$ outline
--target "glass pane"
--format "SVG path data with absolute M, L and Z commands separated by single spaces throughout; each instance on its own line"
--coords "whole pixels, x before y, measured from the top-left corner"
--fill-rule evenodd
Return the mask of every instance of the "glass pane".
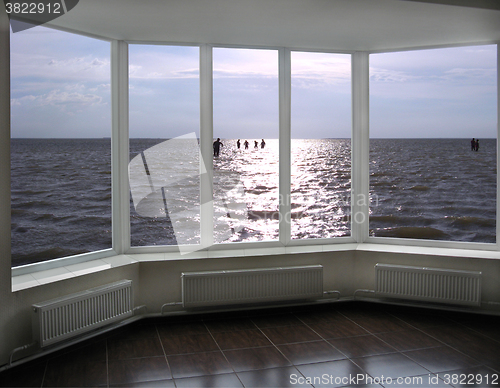
M 370 55 L 370 184 L 372 195 L 370 214 L 370 231 L 373 236 L 494 243 L 496 239 L 496 204 L 497 78 L 496 45 L 453 48 Z M 480 148 L 471 150 L 471 141 L 478 142 Z
M 350 55 L 321 53 L 292 52 L 291 60 L 292 72 L 292 100 L 291 110 L 292 144 L 292 178 L 291 182 L 292 214 L 292 239 L 327 238 L 350 235 L 351 145 L 351 64 Z
M 216 48 L 213 52 L 214 134 L 214 237 L 215 243 L 277 240 L 279 233 L 279 143 L 279 103 L 278 52 L 274 50 L 260 50 Z
M 131 192 L 131 246 L 172 245 L 200 244 L 200 194 L 199 109 L 199 48 L 195 47 L 129 45 L 130 85 L 130 153 L 129 176 Z
M 110 150 L 111 120 L 110 97 L 110 43 L 41 27 L 37 27 L 11 34 L 11 151 L 12 267 L 88 252 L 111 248 L 111 165 Z

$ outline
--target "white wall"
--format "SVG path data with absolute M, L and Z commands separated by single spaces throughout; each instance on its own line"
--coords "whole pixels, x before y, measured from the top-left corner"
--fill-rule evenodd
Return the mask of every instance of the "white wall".
M 122 279 L 132 279 L 134 284 L 135 306 L 146 305 L 149 313 L 159 313 L 162 305 L 166 303 L 181 301 L 181 273 L 187 271 L 226 269 L 256 268 L 308 264 L 322 264 L 325 271 L 324 290 L 338 290 L 343 297 L 351 297 L 356 289 L 374 289 L 374 266 L 377 262 L 483 271 L 483 302 L 492 301 L 500 304 L 500 260 L 486 259 L 378 252 L 352 251 L 331 252 L 211 259 L 162 261 L 156 262 L 144 262 L 71 279 L 14 293 L 10 293 L 9 276 L 2 276 L 0 299 L 1 310 L 0 319 L 0 365 L 7 363 L 11 351 L 15 348 L 31 342 L 31 304 Z M 10 273 L 10 260 L 5 260 L 9 255 L 2 246 L 2 273 Z M 499 305 L 483 305 L 484 309 L 492 308 L 499 312 Z M 2 230 L 9 229 L 2 217 Z

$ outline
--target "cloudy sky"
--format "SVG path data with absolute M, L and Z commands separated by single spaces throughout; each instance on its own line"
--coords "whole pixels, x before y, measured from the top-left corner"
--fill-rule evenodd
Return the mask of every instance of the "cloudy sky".
M 496 46 L 470 47 L 370 55 L 370 136 L 375 137 L 395 138 L 406 137 L 463 137 L 496 138 Z M 77 138 L 110 136 L 110 43 L 61 32 L 42 27 L 37 27 L 11 35 L 11 74 L 12 137 L 41 138 Z M 130 45 L 130 137 L 167 138 L 199 131 L 199 48 L 150 45 Z M 214 136 L 224 138 L 278 138 L 278 54 L 276 50 L 257 50 L 214 48 Z M 292 138 L 349 138 L 351 129 L 350 55 L 292 52 Z

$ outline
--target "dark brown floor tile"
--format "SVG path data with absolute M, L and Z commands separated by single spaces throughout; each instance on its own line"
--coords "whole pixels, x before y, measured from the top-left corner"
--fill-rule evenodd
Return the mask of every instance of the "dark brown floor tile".
M 288 314 L 272 315 L 263 316 L 252 318 L 252 322 L 259 328 L 266 328 L 284 326 L 295 325 L 299 325 L 303 324 L 299 319 L 289 312 Z
M 135 382 L 123 384 L 112 384 L 108 386 L 111 388 L 175 388 L 176 386 L 173 380 L 172 379 L 169 379 L 165 380 L 161 380 L 142 382 Z
M 480 333 L 499 342 L 500 347 L 500 317 L 479 316 L 475 315 L 475 316 L 461 322 L 460 323 L 470 329 Z
M 377 334 L 376 336 L 387 343 L 395 348 L 400 351 L 414 350 L 433 347 L 442 346 L 443 344 L 439 341 L 425 334 L 418 330 L 406 330 L 404 331 L 400 331 L 384 333 Z
M 161 338 L 168 336 L 179 335 L 186 335 L 209 334 L 208 330 L 203 322 L 182 322 L 178 323 L 174 323 L 162 325 L 156 325 Z
M 486 337 L 476 332 L 461 325 L 456 324 L 456 325 L 441 326 L 429 327 L 420 329 L 425 333 L 453 347 L 459 346 L 467 342 L 474 342 L 478 341 L 482 343 L 487 342 L 491 343 L 492 341 Z
M 500 374 L 485 366 L 474 367 L 454 370 L 437 373 L 440 379 L 454 387 L 500 387 Z
M 436 371 L 440 379 L 425 387 L 447 387 L 445 378 L 469 376 L 474 384 L 462 385 L 458 382 L 453 386 L 500 386 L 500 319 L 496 317 L 361 302 L 320 305 L 265 309 L 173 317 L 161 317 L 136 322 L 14 368 L 0 374 L 0 387 L 32 386 L 75 387 L 169 387 L 198 386 L 249 386 L 311 386 L 312 379 L 316 377 L 316 388 L 322 386 L 335 387 L 335 377 L 360 374 L 366 376 L 436 377 L 429 370 Z M 334 378 L 333 384 L 321 380 L 323 373 Z M 406 385 L 395 384 L 385 386 L 423 386 L 406 382 Z M 338 382 L 345 387 L 351 385 L 348 380 Z M 163 349 L 169 354 L 167 363 Z M 282 366 L 291 363 L 297 366 Z M 273 347 L 269 339 L 278 347 Z
M 168 356 L 167 358 L 174 378 L 182 378 L 216 374 L 232 373 L 233 371 L 226 359 L 220 351 L 215 352 L 197 353 L 193 354 Z
M 47 370 L 43 382 L 43 387 L 97 387 L 106 386 L 108 382 L 107 377 L 106 362 L 101 361 L 97 362 L 87 362 L 83 360 L 70 360 L 64 361 L 60 359 L 48 361 Z
M 273 368 L 280 367 L 289 366 L 292 364 L 274 347 L 261 347 L 255 348 L 243 349 L 224 351 L 224 354 L 235 371 L 238 372 L 252 370 Z
M 298 307 L 296 306 L 284 306 L 280 307 L 266 308 L 260 309 L 248 310 L 247 312 L 247 316 L 251 318 L 254 318 L 263 316 L 282 315 L 287 314 L 291 314 L 295 311 L 296 311 Z
M 373 313 L 356 311 L 345 312 L 345 316 L 353 321 L 371 333 L 379 333 L 411 329 L 412 327 L 405 322 L 387 313 Z
M 352 361 L 354 362 L 370 375 L 373 377 L 377 377 L 384 376 L 394 378 L 400 377 L 424 375 L 430 372 L 400 353 L 392 353 L 381 355 L 371 356 L 353 359 Z
M 349 358 L 361 357 L 381 354 L 390 353 L 395 353 L 396 349 L 387 344 L 373 335 L 366 335 L 362 336 L 352 337 L 334 339 L 327 341 Z
M 297 368 L 306 379 L 306 381 L 312 384 L 315 388 L 324 387 L 343 387 L 347 385 L 354 385 L 361 381 L 356 377 L 363 374 L 363 371 L 350 360 L 345 359 L 343 360 L 302 365 L 297 366 Z
M 200 315 L 201 321 L 205 322 L 214 321 L 220 321 L 238 319 L 247 319 L 250 313 L 251 316 L 252 311 L 242 310 L 235 309 L 237 310 L 233 310 L 218 312 L 211 312 Z
M 149 357 L 145 358 L 141 358 L 122 360 L 110 360 L 108 364 L 109 385 L 125 384 L 129 384 L 141 382 L 145 382 L 167 380 L 171 379 L 172 377 L 165 357 Z
M 440 326 L 453 324 L 453 321 L 446 317 L 442 316 L 438 313 L 430 314 L 418 314 L 410 312 L 403 313 L 396 313 L 393 315 L 408 324 L 414 327 L 419 329 L 427 327 Z
M 243 319 L 239 319 L 217 320 L 210 321 L 206 321 L 205 323 L 208 329 L 212 333 L 225 332 L 241 330 L 256 329 L 256 327 L 250 319 Z
M 271 387 L 275 388 L 280 387 L 312 387 L 312 385 L 305 383 L 304 378 L 294 367 L 286 367 L 282 368 L 276 368 L 261 370 L 241 372 L 237 373 L 237 374 L 245 388 L 256 388 Z
M 215 340 L 222 350 L 237 349 L 265 346 L 270 346 L 271 344 L 268 339 L 264 336 L 260 330 L 257 329 L 253 330 L 241 330 L 233 332 L 214 333 L 213 336 Z
M 162 339 L 162 344 L 166 355 L 186 354 L 191 353 L 215 351 L 219 349 L 216 343 L 210 334 L 203 334 L 199 335 L 182 335 L 166 337 Z
M 149 357 L 164 356 L 164 354 L 159 338 L 144 338 L 140 340 L 122 340 L 118 341 L 108 340 L 108 360 L 121 360 L 135 358 Z
M 343 314 L 351 312 L 358 312 L 360 311 L 368 313 L 379 313 L 384 311 L 385 309 L 390 308 L 390 306 L 378 303 L 367 302 L 359 301 L 355 301 L 353 302 L 335 303 L 335 310 Z
M 479 333 L 460 325 L 455 326 L 426 328 L 422 330 L 432 337 L 437 338 L 441 341 L 475 359 L 482 363 L 495 369 L 499 367 L 500 361 L 499 343 Z
M 143 322 L 142 324 L 137 323 L 118 329 L 108 334 L 108 339 L 117 340 L 137 340 L 147 338 L 158 338 L 158 334 L 155 324 Z
M 167 325 L 183 323 L 198 323 L 202 322 L 204 315 L 195 313 L 194 314 L 170 315 L 166 315 L 155 317 L 149 317 L 142 321 L 138 321 L 145 324 L 162 325 Z
M 344 317 L 339 318 L 334 321 L 325 322 L 321 322 L 317 324 L 309 324 L 308 326 L 316 332 L 325 339 L 329 339 L 354 336 L 363 335 L 369 334 L 369 332 L 363 328 L 352 321 Z
M 455 350 L 445 346 L 446 347 L 441 347 L 417 350 L 402 353 L 404 354 L 424 367 L 432 372 L 442 372 L 448 370 L 465 368 L 473 366 L 477 366 L 479 362 Z
M 343 354 L 325 341 L 315 341 L 313 342 L 305 342 L 278 346 L 278 349 L 295 365 L 338 360 L 345 358 Z
M 0 373 L 0 387 L 41 387 L 46 368 L 47 362 L 39 362 L 35 364 L 30 363 L 27 365 L 22 365 L 7 371 Z
M 190 387 L 197 388 L 201 387 L 226 388 L 232 388 L 243 387 L 243 386 L 236 374 L 217 374 L 213 375 L 196 377 L 189 378 L 177 379 L 175 381 L 177 388 L 186 388 Z
M 338 321 L 346 318 L 336 310 L 321 310 L 319 311 L 312 311 L 295 314 L 298 319 L 302 322 L 308 324 L 315 324 L 333 321 Z
M 57 359 L 67 361 L 72 360 L 77 361 L 84 360 L 87 362 L 93 362 L 106 361 L 106 340 L 101 340 L 97 342 L 92 341 L 89 343 L 86 342 L 78 344 L 62 350 L 54 354 L 48 356 L 48 360 Z
M 294 325 L 292 326 L 285 326 L 269 328 L 262 329 L 263 333 L 276 345 L 302 342 L 314 341 L 322 339 L 317 334 L 308 327 L 304 325 Z

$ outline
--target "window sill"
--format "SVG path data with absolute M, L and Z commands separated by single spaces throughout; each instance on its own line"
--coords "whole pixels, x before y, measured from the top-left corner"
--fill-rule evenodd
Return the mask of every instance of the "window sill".
M 132 264 L 139 262 L 130 256 L 124 255 L 118 255 L 101 259 L 93 260 L 61 267 L 15 276 L 12 277 L 12 292 L 15 292 L 55 282 L 106 270 Z
M 500 251 L 495 251 L 449 248 L 424 247 L 420 246 L 396 245 L 377 243 L 347 243 L 343 244 L 315 245 L 284 247 L 237 249 L 193 252 L 182 256 L 177 252 L 155 253 L 143 253 L 112 256 L 108 257 L 30 273 L 17 275 L 12 277 L 12 292 L 16 292 L 85 275 L 142 262 L 151 262 L 225 258 L 240 257 L 251 257 L 267 255 L 274 255 L 350 251 L 377 252 L 401 254 L 467 258 L 476 259 L 500 259 Z
M 478 259 L 500 259 L 500 251 L 494 250 L 497 246 L 492 244 L 489 248 L 490 250 L 485 249 L 459 248 L 452 248 L 412 245 L 402 245 L 378 243 L 362 243 L 357 245 L 356 250 L 358 251 L 377 252 L 407 254 L 433 256 L 452 257 Z

